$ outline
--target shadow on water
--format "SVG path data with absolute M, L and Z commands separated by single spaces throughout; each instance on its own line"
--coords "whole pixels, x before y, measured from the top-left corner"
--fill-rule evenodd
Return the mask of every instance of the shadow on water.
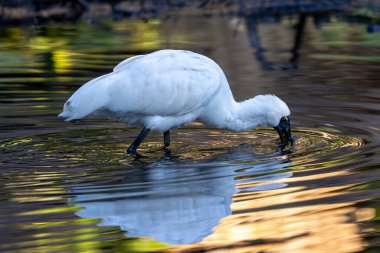
M 133 13 L 125 1 L 114 1 L 111 9 L 120 19 L 112 21 L 96 15 L 86 8 L 77 8 L 72 17 L 77 23 L 52 24 L 50 18 L 55 6 L 34 8 L 37 18 L 22 17 L 7 24 L 33 20 L 38 26 L 9 26 L 1 30 L 0 53 L 3 63 L 0 68 L 0 251 L 5 252 L 196 252 L 200 251 L 267 252 L 377 252 L 379 248 L 379 196 L 380 92 L 378 84 L 380 37 L 376 30 L 379 22 L 378 7 L 344 1 L 304 1 L 310 5 L 286 1 L 261 1 L 262 5 L 249 5 L 247 1 L 193 1 L 194 6 L 186 6 L 187 1 L 165 1 L 177 6 L 161 6 L 163 12 L 149 12 L 155 1 L 146 1 L 143 13 L 135 4 Z M 278 136 L 273 129 L 259 129 L 248 132 L 234 133 L 208 128 L 197 123 L 174 131 L 170 153 L 162 150 L 162 134 L 152 133 L 141 146 L 142 159 L 126 156 L 125 149 L 140 131 L 106 119 L 88 119 L 76 124 L 69 124 L 56 118 L 64 102 L 80 85 L 94 77 L 108 72 L 122 59 L 168 47 L 189 49 L 209 56 L 219 63 L 229 79 L 232 91 L 239 100 L 265 93 L 275 93 L 290 104 L 296 144 L 281 154 L 277 149 Z M 3 7 L 3 15 L 11 15 L 11 9 L 19 5 L 10 3 Z M 103 1 L 87 1 L 91 4 L 99 4 Z

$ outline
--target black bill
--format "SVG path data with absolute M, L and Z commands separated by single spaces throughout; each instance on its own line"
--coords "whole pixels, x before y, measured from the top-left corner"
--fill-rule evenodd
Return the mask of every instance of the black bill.
M 279 134 L 280 140 L 280 147 L 283 148 L 288 145 L 288 144 L 293 145 L 294 141 L 291 135 L 290 117 L 282 117 L 278 126 L 274 127 L 274 128 L 277 132 Z

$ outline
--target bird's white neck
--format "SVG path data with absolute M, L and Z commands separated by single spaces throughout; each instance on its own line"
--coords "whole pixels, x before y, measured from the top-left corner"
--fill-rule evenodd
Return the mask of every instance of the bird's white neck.
M 266 118 L 267 110 L 267 106 L 261 103 L 261 101 L 255 98 L 251 98 L 251 99 L 240 102 L 234 102 L 236 103 L 231 112 L 231 117 L 226 119 L 225 124 L 226 122 L 226 128 L 235 131 L 244 131 L 249 130 L 255 128 L 259 126 L 268 126 L 267 117 Z
M 237 102 L 232 98 L 229 103 L 224 103 L 222 107 L 220 102 L 218 107 L 213 107 L 207 114 L 207 119 L 203 120 L 200 117 L 200 120 L 208 125 L 214 126 L 214 127 L 227 129 L 235 131 L 244 131 L 249 130 L 255 128 L 259 126 L 266 126 L 270 125 L 268 121 L 268 116 L 269 106 L 266 99 L 262 99 L 263 96 L 259 96 L 241 102 Z

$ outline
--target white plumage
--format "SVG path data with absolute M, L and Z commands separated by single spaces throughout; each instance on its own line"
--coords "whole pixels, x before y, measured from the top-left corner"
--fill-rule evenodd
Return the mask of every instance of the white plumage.
M 78 89 L 65 103 L 63 112 L 59 116 L 68 121 L 79 119 L 91 115 L 102 115 L 114 117 L 123 122 L 133 125 L 143 125 L 145 128 L 165 132 L 172 128 L 179 127 L 191 121 L 199 121 L 214 127 L 229 129 L 236 131 L 247 130 L 260 126 L 277 126 L 281 118 L 290 114 L 289 109 L 285 103 L 274 95 L 263 95 L 238 103 L 234 99 L 226 78 L 220 67 L 213 61 L 205 56 L 188 51 L 178 50 L 162 50 L 149 54 L 132 57 L 119 63 L 111 73 L 99 77 L 90 81 Z

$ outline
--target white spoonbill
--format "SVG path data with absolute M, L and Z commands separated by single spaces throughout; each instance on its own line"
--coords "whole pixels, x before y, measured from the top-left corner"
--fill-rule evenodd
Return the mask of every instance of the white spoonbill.
M 68 121 L 77 120 L 90 115 L 97 115 L 110 116 L 131 125 L 143 126 L 144 128 L 126 151 L 130 154 L 135 154 L 137 149 L 150 130 L 156 130 L 164 133 L 164 147 L 170 146 L 170 139 L 169 130 L 193 121 L 198 121 L 210 126 L 237 131 L 243 131 L 252 129 L 258 126 L 270 126 L 275 128 L 280 137 L 282 147 L 293 143 L 290 125 L 290 111 L 285 102 L 273 95 L 259 95 L 253 98 L 240 102 L 236 102 L 231 91 L 225 75 L 220 67 L 212 60 L 202 55 L 188 51 L 180 50 L 161 50 L 145 55 L 141 55 L 129 58 L 118 64 L 111 73 L 96 78 L 81 86 L 68 100 L 64 105 L 63 112 L 58 115 Z

